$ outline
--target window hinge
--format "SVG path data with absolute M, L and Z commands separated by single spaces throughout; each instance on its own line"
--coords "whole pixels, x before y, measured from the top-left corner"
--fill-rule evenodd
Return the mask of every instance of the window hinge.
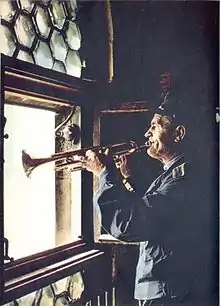
M 3 118 L 3 121 L 4 129 L 6 124 L 7 118 L 6 117 Z M 8 134 L 4 134 L 4 138 L 7 139 L 9 138 L 9 135 Z
M 9 250 L 9 241 L 8 239 L 4 237 L 3 239 L 4 241 L 4 261 L 10 261 L 10 262 L 14 261 L 14 258 L 9 256 L 8 252 Z

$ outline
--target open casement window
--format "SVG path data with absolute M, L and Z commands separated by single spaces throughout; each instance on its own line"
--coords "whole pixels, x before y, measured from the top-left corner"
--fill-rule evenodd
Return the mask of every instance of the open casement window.
M 1 60 L 1 140 L 1 169 L 1 230 L 1 301 L 5 303 L 36 290 L 83 269 L 84 267 L 98 259 L 103 253 L 93 248 L 92 176 L 85 171 L 72 171 L 66 170 L 54 171 L 59 162 L 48 162 L 35 168 L 28 179 L 23 168 L 21 152 L 24 148 L 32 158 L 48 158 L 52 154 L 69 150 L 76 150 L 92 145 L 92 117 L 91 104 L 88 99 L 91 82 L 69 76 L 2 55 Z M 81 134 L 80 141 L 68 141 L 63 139 L 62 128 L 57 131 L 56 127 L 71 113 L 73 114 L 69 122 L 80 128 Z
M 96 109 L 94 117 L 93 139 L 94 145 L 106 146 L 108 144 L 120 143 L 133 141 L 139 145 L 143 145 L 145 141 L 144 134 L 146 131 L 151 118 L 151 115 L 149 111 L 149 103 L 146 101 L 135 101 L 133 102 L 119 102 L 117 106 Z M 105 243 L 116 244 L 132 244 L 118 240 L 105 231 L 105 229 L 101 228 L 100 213 L 97 208 L 94 212 L 94 226 L 95 242 L 105 244 Z M 147 157 L 145 152 L 139 152 L 131 156 L 131 167 L 134 163 L 134 170 L 132 167 L 132 173 L 138 177 L 140 176 L 138 171 L 142 170 L 145 164 L 149 165 L 153 162 Z M 98 190 L 98 180 L 94 179 L 94 190 Z M 121 133 L 110 133 L 112 127 Z

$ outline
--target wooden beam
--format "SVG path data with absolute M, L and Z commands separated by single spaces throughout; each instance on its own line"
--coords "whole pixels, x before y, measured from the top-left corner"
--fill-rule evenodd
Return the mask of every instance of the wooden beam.
M 101 112 L 102 113 L 129 113 L 142 112 L 146 112 L 150 111 L 150 107 L 148 102 L 146 101 L 130 101 L 126 102 L 120 102 L 118 105 L 111 108 L 102 109 Z

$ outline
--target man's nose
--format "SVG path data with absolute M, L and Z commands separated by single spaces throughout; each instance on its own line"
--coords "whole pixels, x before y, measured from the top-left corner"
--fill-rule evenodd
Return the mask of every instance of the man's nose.
M 150 136 L 150 129 L 149 129 L 145 132 L 144 136 L 145 138 L 149 138 Z

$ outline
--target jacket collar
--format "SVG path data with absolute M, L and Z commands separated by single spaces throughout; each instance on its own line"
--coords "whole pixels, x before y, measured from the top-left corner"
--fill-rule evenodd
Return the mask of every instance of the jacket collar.
M 172 165 L 173 165 L 183 157 L 183 154 L 180 154 L 176 155 L 172 160 L 171 159 L 168 163 L 164 164 L 163 168 L 165 172 L 166 171 L 170 169 Z

